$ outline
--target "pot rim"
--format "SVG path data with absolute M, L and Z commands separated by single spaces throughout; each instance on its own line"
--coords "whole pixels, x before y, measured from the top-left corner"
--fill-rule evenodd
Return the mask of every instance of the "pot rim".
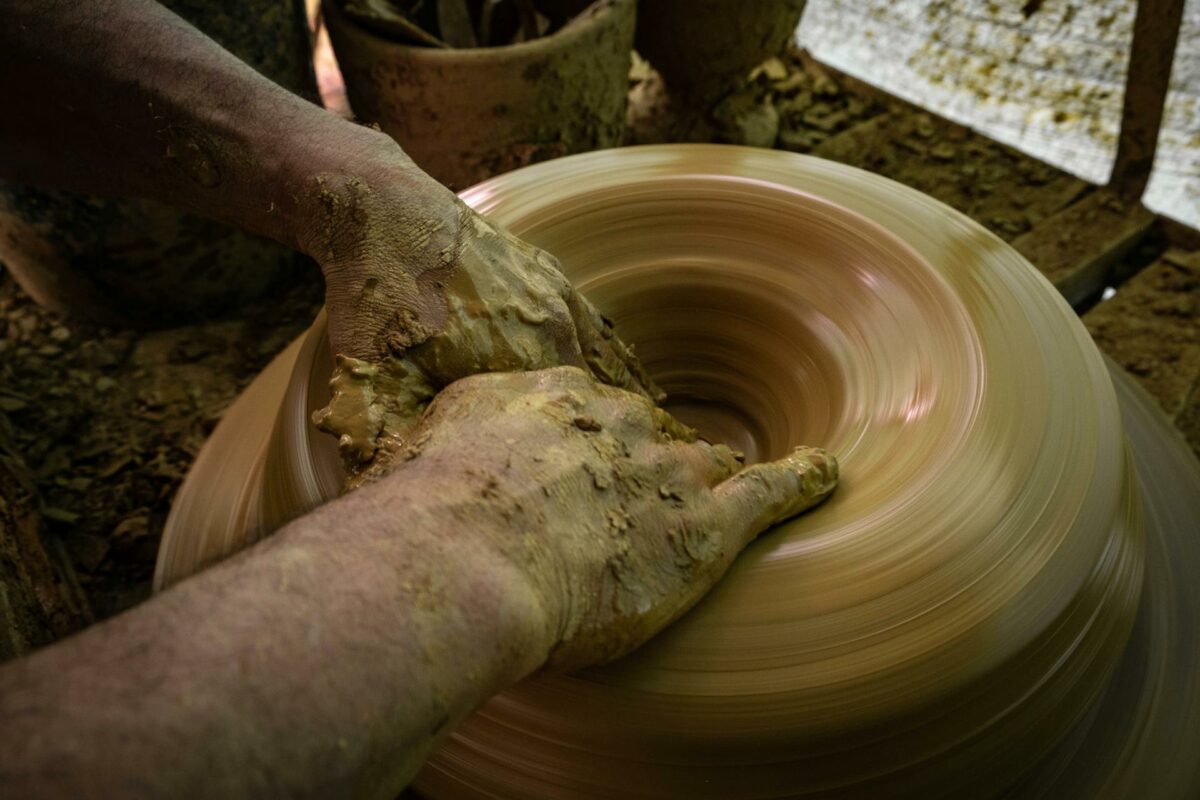
M 635 0 L 595 0 L 556 32 L 528 41 L 506 45 L 466 48 L 420 46 L 393 41 L 346 17 L 337 6 L 336 0 L 321 0 L 321 8 L 327 25 L 332 24 L 356 36 L 362 36 L 381 46 L 415 59 L 425 58 L 431 61 L 490 60 L 502 55 L 536 55 L 543 51 L 557 49 L 568 44 L 588 31 L 606 23 L 615 15 L 623 11 L 633 16 L 636 10 Z

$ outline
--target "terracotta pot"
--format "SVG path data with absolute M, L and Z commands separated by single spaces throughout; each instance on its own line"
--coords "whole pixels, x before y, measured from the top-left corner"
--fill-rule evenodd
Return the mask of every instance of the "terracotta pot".
M 420 167 L 451 188 L 458 189 L 521 166 L 572 153 L 617 146 L 622 142 L 635 13 L 634 0 L 599 0 L 556 33 L 529 42 L 499 47 L 460 49 L 442 49 L 398 44 L 358 25 L 339 12 L 335 1 L 323 4 L 334 50 L 344 77 L 351 106 L 362 122 L 375 123 L 396 139 Z
M 217 314 L 309 273 L 297 267 L 296 255 L 279 244 L 212 221 L 146 201 L 94 197 L 0 182 L 0 257 L 23 288 L 43 306 L 106 323 L 125 325 L 173 324 Z M 248 0 L 235 4 L 188 0 L 165 0 L 170 7 L 256 69 L 292 91 L 316 98 L 303 0 Z
M 781 51 L 796 31 L 806 0 L 639 0 L 636 48 L 660 73 L 671 91 L 681 93 L 701 103 L 713 102 L 758 64 Z

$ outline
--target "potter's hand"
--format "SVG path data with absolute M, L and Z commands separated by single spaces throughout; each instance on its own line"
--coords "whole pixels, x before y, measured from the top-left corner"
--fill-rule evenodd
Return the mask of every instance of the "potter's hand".
M 740 469 L 729 450 L 704 444 L 642 396 L 603 386 L 576 367 L 559 367 L 531 373 L 478 375 L 454 383 L 437 397 L 404 443 L 394 442 L 367 473 L 368 484 L 292 522 L 265 540 L 128 611 L 30 656 L 0 666 L 0 768 L 7 795 L 22 797 L 259 797 L 265 786 L 292 797 L 395 796 L 454 727 L 494 695 L 541 669 L 569 670 L 615 658 L 635 648 L 694 604 L 757 532 L 816 503 L 832 489 L 837 469 L 830 455 L 805 449 L 777 462 Z
M 323 248 L 315 248 L 328 280 L 327 302 L 333 350 L 341 356 L 334 390 L 347 391 L 370 382 L 369 399 L 355 388 L 352 397 L 335 398 L 331 410 L 318 421 L 342 440 L 342 452 L 352 470 L 372 457 L 378 436 L 408 429 L 433 394 L 455 380 L 477 373 L 528 370 L 560 365 L 580 366 L 604 382 L 660 400 L 661 395 L 630 351 L 613 333 L 612 324 L 571 287 L 551 255 L 522 241 L 477 214 L 446 189 L 411 171 L 401 180 L 343 181 L 321 185 L 325 219 L 331 227 Z
M 424 512 L 453 519 L 454 536 L 471 537 L 498 574 L 516 574 L 521 592 L 531 588 L 543 613 L 548 668 L 566 670 L 604 662 L 629 652 L 686 611 L 722 576 L 740 550 L 763 530 L 818 503 L 834 489 L 838 470 L 833 456 L 819 449 L 801 448 L 780 461 L 743 468 L 729 448 L 698 441 L 695 433 L 642 396 L 601 385 L 578 368 L 563 367 L 528 373 L 482 375 L 455 382 L 440 394 L 408 437 L 392 442 L 363 477 L 371 494 L 387 490 L 388 485 L 430 486 L 424 508 L 412 510 L 417 519 Z

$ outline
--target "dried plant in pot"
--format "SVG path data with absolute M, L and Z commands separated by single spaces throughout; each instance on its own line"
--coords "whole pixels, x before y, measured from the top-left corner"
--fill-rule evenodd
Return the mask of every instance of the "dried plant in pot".
M 628 72 L 634 32 L 635 0 L 410 0 L 324 0 L 324 13 L 353 111 L 362 122 L 376 124 L 396 139 L 417 164 L 447 186 L 458 189 L 521 166 L 564 155 L 620 145 L 624 132 Z

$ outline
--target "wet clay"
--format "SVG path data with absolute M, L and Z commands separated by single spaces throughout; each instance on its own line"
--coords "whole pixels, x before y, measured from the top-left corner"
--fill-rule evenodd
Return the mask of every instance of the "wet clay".
M 459 378 L 484 373 L 524 371 L 566 364 L 588 369 L 599 380 L 661 400 L 662 396 L 630 349 L 614 333 L 612 324 L 571 287 L 551 255 L 520 240 L 461 204 L 452 231 L 433 225 L 411 243 L 417 251 L 429 251 L 434 267 L 408 281 L 432 283 L 432 291 L 418 294 L 418 304 L 385 314 L 380 328 L 364 334 L 380 342 L 366 351 L 377 355 L 366 360 L 339 353 L 335 364 L 329 405 L 313 414 L 316 426 L 337 437 L 345 468 L 352 478 L 369 466 L 381 442 L 405 437 L 436 393 Z M 389 302 L 386 288 L 369 279 L 344 314 L 366 317 Z M 402 304 L 410 288 L 401 284 L 391 297 Z
M 747 541 L 770 525 L 815 505 L 833 492 L 839 474 L 836 458 L 816 448 L 797 448 L 782 461 L 745 468 L 735 453 L 723 445 L 710 445 L 643 396 L 605 386 L 579 368 L 559 367 L 542 371 L 477 375 L 454 383 L 437 396 L 415 425 L 402 434 L 384 429 L 371 464 L 351 480 L 357 486 L 392 475 L 391 480 L 434 480 L 439 488 L 434 508 L 448 513 L 532 584 L 549 616 L 547 669 L 568 670 L 612 660 L 629 652 L 692 606 L 727 569 Z M 349 401 L 370 397 L 369 391 L 343 392 L 346 414 L 368 437 L 380 420 Z M 369 368 L 340 363 L 341 384 L 352 386 L 371 379 Z
M 1125 650 L 1141 588 L 1144 548 L 1118 409 L 1104 366 L 1078 320 L 1029 264 L 980 227 L 919 192 L 835 163 L 751 148 L 672 146 L 595 153 L 532 167 L 464 193 L 464 199 L 520 237 L 559 256 L 571 282 L 614 319 L 686 423 L 720 428 L 750 462 L 786 456 L 798 443 L 820 443 L 839 458 L 842 482 L 830 501 L 751 544 L 712 593 L 660 636 L 612 666 L 569 677 L 545 676 L 514 687 L 458 727 L 416 783 L 427 797 L 458 797 L 471 790 L 503 797 L 560 798 L 660 795 L 681 797 L 944 796 L 999 794 L 1040 768 L 1089 713 Z M 337 494 L 343 474 L 330 437 L 310 435 L 307 413 L 327 405 L 324 328 L 317 325 L 292 382 L 268 443 L 258 438 L 260 470 L 238 484 L 234 502 L 194 508 L 164 544 L 161 574 L 184 575 L 197 554 L 226 546 L 229 528 L 207 524 L 207 516 L 242 519 L 243 541 L 258 519 L 288 514 Z M 667 507 L 689 498 L 673 480 L 647 483 L 648 499 Z M 603 469 L 578 476 L 596 497 L 617 487 Z M 391 463 L 418 467 L 432 457 L 437 433 L 407 462 L 399 450 Z M 475 492 L 504 497 L 503 475 L 476 477 Z M 600 436 L 588 430 L 605 419 L 585 411 L 570 421 L 578 437 Z M 1143 718 L 1132 712 L 1100 727 L 1139 730 Z M 619 534 L 626 521 L 614 513 L 596 533 Z M 1119 759 L 1091 759 L 1093 770 L 1120 769 Z M 1079 734 L 1077 753 L 1092 753 L 1089 736 Z M 513 448 L 514 459 L 540 455 Z

